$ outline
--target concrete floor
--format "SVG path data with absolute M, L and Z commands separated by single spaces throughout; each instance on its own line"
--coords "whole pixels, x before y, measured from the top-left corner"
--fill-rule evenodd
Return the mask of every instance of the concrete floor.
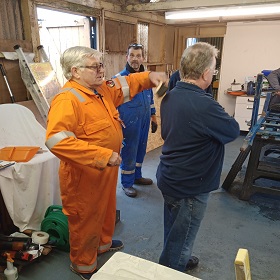
M 280 280 L 280 198 L 256 196 L 248 202 L 240 200 L 233 195 L 220 188 L 211 194 L 207 211 L 196 240 L 193 253 L 201 260 L 199 266 L 189 274 L 207 280 L 235 280 L 234 259 L 239 248 L 249 249 L 252 278 L 254 280 Z M 163 199 L 155 183 L 151 186 L 135 186 L 140 194 L 135 198 L 130 198 L 124 195 L 119 182 L 117 191 L 118 207 L 121 212 L 121 221 L 116 225 L 115 238 L 123 241 L 125 245 L 123 252 L 152 261 L 157 262 L 162 249 L 163 239 Z M 43 257 L 38 261 L 24 268 L 19 274 L 19 279 L 24 280 L 30 279 L 35 280 L 43 280 L 47 279 L 58 280 L 76 280 L 81 279 L 69 270 L 69 254 L 58 250 L 54 250 L 48 255 Z M 221 178 L 222 183 L 239 152 L 244 136 L 240 136 L 236 141 L 227 145 L 224 166 Z M 161 147 L 146 155 L 143 171 L 143 176 L 152 178 L 156 182 L 155 175 L 161 151 Z M 99 257 L 99 267 L 108 260 L 112 253 L 106 253 Z

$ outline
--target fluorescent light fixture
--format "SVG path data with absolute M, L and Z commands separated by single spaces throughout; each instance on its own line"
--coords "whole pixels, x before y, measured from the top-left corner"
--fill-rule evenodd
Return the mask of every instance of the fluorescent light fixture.
M 238 6 L 211 8 L 199 8 L 192 10 L 177 11 L 165 12 L 165 18 L 169 20 L 184 19 L 192 19 L 207 18 L 212 19 L 210 18 L 245 16 L 263 15 L 267 15 L 280 14 L 280 4 L 267 4 L 263 5 Z

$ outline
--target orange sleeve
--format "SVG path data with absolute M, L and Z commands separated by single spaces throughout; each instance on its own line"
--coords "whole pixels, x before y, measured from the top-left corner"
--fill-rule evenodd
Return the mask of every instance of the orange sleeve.
M 149 89 L 155 86 L 150 80 L 149 77 L 150 71 L 144 71 L 146 72 L 137 73 L 133 73 L 125 77 L 128 83 L 130 90 L 130 97 L 131 99 L 138 93 L 146 89 Z
M 141 92 L 146 89 L 149 89 L 155 86 L 150 80 L 149 77 L 149 71 L 144 71 L 146 72 L 137 73 L 133 73 L 127 76 L 121 76 L 126 79 L 129 89 L 129 98 L 130 100 L 137 94 Z M 110 90 L 111 98 L 115 106 L 117 107 L 124 103 L 124 93 L 123 93 L 121 84 L 118 79 L 118 77 L 117 77 L 113 79 L 113 86 L 108 86 L 105 81 L 102 86 L 101 85 L 102 90 L 106 91 Z

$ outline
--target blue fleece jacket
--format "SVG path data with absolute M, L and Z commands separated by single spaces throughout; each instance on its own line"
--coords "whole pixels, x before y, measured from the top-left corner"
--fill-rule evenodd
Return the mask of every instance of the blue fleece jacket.
M 233 117 L 229 116 L 219 104 L 213 99 L 211 95 L 195 85 L 186 83 L 179 81 L 173 90 L 166 94 L 162 101 L 160 110 L 161 116 L 161 131 L 164 142 L 157 172 L 157 183 L 162 193 L 172 197 L 183 198 L 193 195 L 209 192 L 219 187 L 220 177 L 223 163 L 224 153 L 224 145 L 238 137 L 239 133 L 239 126 Z

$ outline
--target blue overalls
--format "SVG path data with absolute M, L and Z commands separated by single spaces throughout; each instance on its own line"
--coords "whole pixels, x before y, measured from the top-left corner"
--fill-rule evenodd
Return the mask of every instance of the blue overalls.
M 130 101 L 123 104 L 117 108 L 120 114 L 120 117 L 124 124 L 123 131 L 124 140 L 123 141 L 123 147 L 121 151 L 122 162 L 120 166 L 121 170 L 121 182 L 124 187 L 132 187 L 135 179 L 143 178 L 141 170 L 146 152 L 147 143 L 150 124 L 152 114 L 155 114 L 155 109 L 152 89 L 148 90 L 145 90 L 138 94 Z M 126 68 L 116 75 L 126 76 L 132 73 Z

